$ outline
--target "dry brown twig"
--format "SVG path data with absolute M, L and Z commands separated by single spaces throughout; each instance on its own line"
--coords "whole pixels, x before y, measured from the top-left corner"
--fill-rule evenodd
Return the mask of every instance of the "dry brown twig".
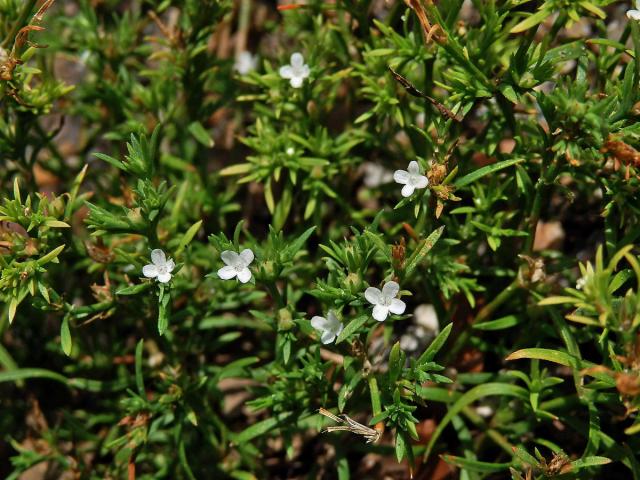
M 367 443 L 375 443 L 379 440 L 381 433 L 377 430 L 363 425 L 344 414 L 337 416 L 323 408 L 319 408 L 318 413 L 334 421 L 344 425 L 326 427 L 322 432 L 347 431 L 365 437 Z

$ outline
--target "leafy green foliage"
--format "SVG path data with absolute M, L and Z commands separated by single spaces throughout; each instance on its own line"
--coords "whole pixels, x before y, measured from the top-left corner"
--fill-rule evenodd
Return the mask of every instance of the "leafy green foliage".
M 274 8 L 269 2 L 217 0 L 4 1 L 0 3 L 0 403 L 0 478 L 16 479 L 46 470 L 51 478 L 292 478 L 429 477 L 446 463 L 459 478 L 639 478 L 640 390 L 640 210 L 638 203 L 640 156 L 640 23 L 624 15 L 629 3 L 610 0 L 331 2 L 316 0 Z M 404 198 L 393 173 L 416 161 L 429 184 Z M 302 53 L 300 84 L 293 79 L 293 52 Z

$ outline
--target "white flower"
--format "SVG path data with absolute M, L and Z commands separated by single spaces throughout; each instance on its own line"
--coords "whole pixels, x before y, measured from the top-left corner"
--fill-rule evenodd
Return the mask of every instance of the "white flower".
M 579 278 L 576 283 L 576 289 L 578 290 L 582 290 L 585 286 L 587 282 L 587 277 L 583 276 L 584 277 Z
M 366 289 L 364 294 L 367 301 L 374 305 L 373 312 L 373 318 L 378 321 L 383 321 L 386 319 L 390 312 L 399 315 L 405 312 L 406 304 L 402 301 L 395 298 L 400 289 L 399 284 L 391 280 L 383 286 L 382 291 L 374 287 L 369 287 Z
M 152 263 L 144 266 L 142 272 L 145 277 L 150 278 L 157 278 L 157 282 L 166 283 L 170 281 L 172 277 L 171 273 L 175 267 L 175 262 L 171 259 L 167 259 L 164 252 L 160 249 L 154 249 L 151 253 L 151 259 Z
M 247 283 L 251 278 L 251 272 L 248 267 L 254 259 L 254 253 L 249 249 L 245 249 L 238 254 L 238 253 L 232 251 L 226 250 L 221 253 L 221 258 L 225 265 L 225 266 L 219 269 L 217 273 L 220 278 L 224 280 L 228 280 L 236 277 L 242 283 Z
M 416 189 L 421 189 L 426 188 L 428 184 L 428 180 L 426 176 L 420 174 L 420 169 L 418 163 L 415 161 L 411 161 L 408 166 L 408 171 L 400 170 L 395 170 L 393 177 L 395 182 L 404 185 L 401 191 L 403 197 L 408 197 L 412 195 Z
M 638 21 L 640 21 L 640 0 L 636 0 L 636 9 L 632 9 L 628 10 L 626 14 L 628 18 L 628 19 Z
M 295 153 L 295 149 L 292 147 L 288 147 L 286 150 L 286 154 L 289 156 L 293 156 Z
M 339 320 L 333 311 L 329 311 L 327 316 L 328 318 L 317 316 L 312 317 L 311 322 L 313 328 L 321 332 L 321 342 L 324 344 L 332 343 L 342 331 L 344 327 L 343 323 L 339 321 Z
M 279 73 L 282 78 L 290 80 L 290 85 L 295 88 L 299 88 L 302 86 L 304 79 L 308 77 L 310 73 L 309 65 L 304 64 L 304 59 L 302 53 L 296 52 L 290 56 L 290 65 L 283 66 L 279 69 Z
M 248 51 L 243 51 L 237 55 L 233 68 L 241 75 L 245 75 L 256 69 L 258 61 L 257 55 L 253 55 Z

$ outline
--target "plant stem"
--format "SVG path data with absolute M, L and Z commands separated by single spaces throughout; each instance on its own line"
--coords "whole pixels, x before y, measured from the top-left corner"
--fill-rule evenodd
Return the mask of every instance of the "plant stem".
M 272 298 L 277 304 L 279 308 L 284 308 L 286 305 L 280 292 L 274 280 L 273 282 L 266 282 L 266 286 Z
M 535 234 L 541 211 L 543 198 L 547 185 L 554 180 L 558 170 L 557 162 L 553 161 L 546 171 L 547 172 L 542 172 L 535 187 L 535 195 L 532 206 L 531 212 L 527 221 L 527 229 L 529 234 L 525 243 L 524 253 L 529 254 L 532 252 L 535 238 Z M 544 163 L 542 167 L 544 170 Z

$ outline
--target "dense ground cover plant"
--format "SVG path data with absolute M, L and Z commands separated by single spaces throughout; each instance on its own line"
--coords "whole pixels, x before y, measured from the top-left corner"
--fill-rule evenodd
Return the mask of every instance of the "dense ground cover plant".
M 640 6 L 613 0 L 307 1 L 299 4 L 241 0 L 136 0 L 70 1 L 2 0 L 0 4 L 0 473 L 5 478 L 440 478 L 639 478 L 640 388 L 640 194 L 640 94 Z

